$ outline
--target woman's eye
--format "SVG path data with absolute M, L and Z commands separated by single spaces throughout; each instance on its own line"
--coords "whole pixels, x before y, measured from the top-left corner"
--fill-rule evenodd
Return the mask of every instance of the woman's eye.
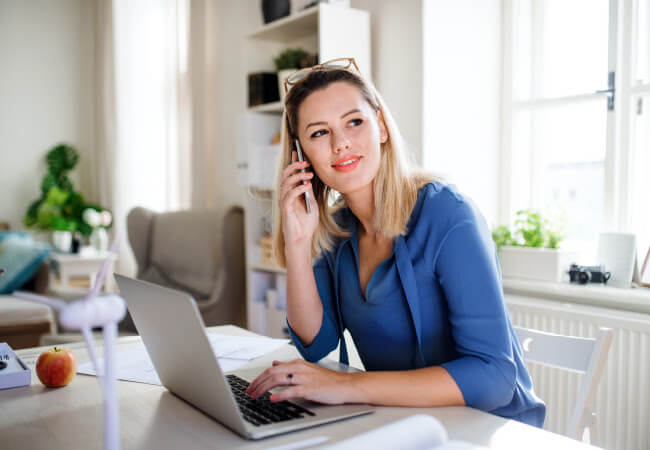
M 316 138 L 321 136 L 327 133 L 327 131 L 325 130 L 319 130 L 315 132 L 311 135 L 312 138 Z
M 363 124 L 363 120 L 361 119 L 354 119 L 350 121 L 349 124 L 356 127 L 357 126 L 361 125 L 362 122 Z

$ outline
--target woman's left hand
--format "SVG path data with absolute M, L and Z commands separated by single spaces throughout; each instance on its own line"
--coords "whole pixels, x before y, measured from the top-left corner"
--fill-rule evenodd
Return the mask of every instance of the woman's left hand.
M 282 401 L 294 398 L 301 398 L 325 404 L 339 404 L 354 401 L 351 397 L 352 390 L 349 382 L 352 374 L 333 371 L 299 359 L 285 363 L 273 360 L 273 366 L 266 370 L 255 379 L 247 389 L 247 393 L 255 399 L 269 390 L 279 386 L 289 386 L 284 390 L 271 395 L 271 401 Z

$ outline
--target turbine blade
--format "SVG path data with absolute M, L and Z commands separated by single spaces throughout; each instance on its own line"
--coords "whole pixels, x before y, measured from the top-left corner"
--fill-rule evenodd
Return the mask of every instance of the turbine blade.
M 54 298 L 36 294 L 30 292 L 22 291 L 14 291 L 13 294 L 16 297 L 26 300 L 43 304 L 47 305 L 58 310 L 64 309 L 68 304 L 62 300 Z
M 95 297 L 103 286 L 108 270 L 113 261 L 117 258 L 117 254 L 118 246 L 121 240 L 122 233 L 118 232 L 112 244 L 108 254 L 101 267 L 96 277 L 95 282 L 86 297 L 87 301 L 88 300 Z
M 91 331 L 90 327 L 85 326 L 81 330 L 83 336 L 87 346 L 89 356 L 91 360 L 101 387 L 103 390 L 104 384 L 103 373 L 100 372 L 100 370 L 95 350 L 94 337 Z

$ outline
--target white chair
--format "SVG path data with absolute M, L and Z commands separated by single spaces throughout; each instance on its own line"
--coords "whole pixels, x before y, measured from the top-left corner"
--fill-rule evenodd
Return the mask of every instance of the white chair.
M 593 410 L 597 387 L 605 367 L 614 332 L 608 328 L 600 327 L 596 338 L 585 338 L 555 334 L 519 327 L 514 328 L 523 350 L 525 360 L 543 365 L 581 373 L 585 375 L 579 390 L 577 400 L 569 422 L 566 435 L 574 439 L 584 440 L 586 428 L 590 429 L 586 440 L 595 435 L 595 414 Z

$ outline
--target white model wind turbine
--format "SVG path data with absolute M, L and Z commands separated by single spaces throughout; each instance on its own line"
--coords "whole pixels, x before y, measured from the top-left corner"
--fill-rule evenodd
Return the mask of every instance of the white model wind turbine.
M 115 363 L 115 345 L 118 323 L 125 316 L 126 308 L 124 300 L 119 296 L 111 293 L 99 295 L 112 261 L 116 259 L 116 250 L 120 240 L 118 235 L 114 241 L 110 250 L 89 292 L 81 299 L 71 302 L 64 301 L 23 291 L 16 291 L 13 295 L 26 300 L 45 304 L 59 311 L 59 321 L 64 328 L 72 330 L 80 330 L 86 342 L 89 354 L 103 392 L 104 402 L 104 450 L 120 450 L 119 401 L 116 384 Z M 103 327 L 104 359 L 104 370 L 102 374 L 97 362 L 92 331 L 96 327 Z

